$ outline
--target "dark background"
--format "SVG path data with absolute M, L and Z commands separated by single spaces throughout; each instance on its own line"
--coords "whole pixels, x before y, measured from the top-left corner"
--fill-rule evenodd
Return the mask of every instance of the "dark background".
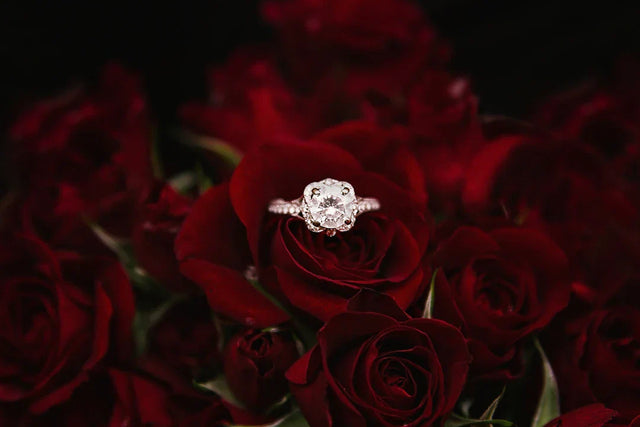
M 238 44 L 270 37 L 269 29 L 260 23 L 257 11 L 257 0 L 211 0 L 207 2 L 183 2 L 57 1 L 45 2 L 5 1 L 0 3 L 0 55 L 5 76 L 1 79 L 0 124 L 7 125 L 20 106 L 32 99 L 55 92 L 71 82 L 94 77 L 102 64 L 109 59 L 117 59 L 140 71 L 145 81 L 154 113 L 160 119 L 171 120 L 177 105 L 186 100 L 204 96 L 204 71 L 207 64 L 221 61 Z M 543 95 L 578 82 L 590 75 L 608 73 L 617 58 L 624 54 L 637 55 L 640 50 L 640 2 L 611 2 L 595 3 L 566 1 L 462 0 L 422 1 L 433 23 L 455 48 L 453 69 L 471 77 L 483 111 L 523 117 L 534 102 Z

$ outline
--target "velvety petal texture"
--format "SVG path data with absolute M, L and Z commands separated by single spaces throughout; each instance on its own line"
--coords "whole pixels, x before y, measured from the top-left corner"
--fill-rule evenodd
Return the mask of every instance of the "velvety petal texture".
M 616 416 L 617 412 L 606 408 L 601 404 L 592 404 L 567 413 L 549 422 L 545 427 L 580 427 L 587 426 L 598 427 L 609 426 L 609 422 Z
M 15 236 L 2 242 L 0 249 L 0 297 L 2 324 L 0 337 L 0 401 L 23 405 L 32 413 L 42 413 L 68 399 L 79 386 L 86 381 L 99 364 L 106 360 L 125 362 L 132 356 L 131 328 L 134 312 L 133 294 L 126 275 L 118 263 L 113 259 L 91 258 L 71 252 L 55 252 L 38 239 L 24 236 Z
M 550 358 L 560 386 L 561 396 L 564 407 L 571 409 L 590 403 L 599 402 L 618 412 L 620 420 L 627 422 L 640 415 L 640 370 L 638 365 L 640 354 L 640 311 L 635 307 L 627 304 L 594 311 L 580 318 L 556 325 L 559 330 L 549 338 Z
M 22 208 L 27 209 L 29 223 L 43 239 L 56 246 L 77 247 L 78 243 L 96 243 L 88 238 L 86 218 L 98 223 L 112 234 L 127 238 L 131 233 L 137 199 L 152 181 L 151 154 L 151 125 L 138 78 L 119 65 L 111 64 L 104 69 L 97 85 L 93 87 L 71 90 L 56 98 L 43 100 L 21 114 L 10 131 L 11 158 L 15 163 L 25 191 L 21 198 L 24 202 Z
M 474 227 L 460 227 L 451 236 L 440 243 L 433 257 L 434 267 L 439 269 L 436 277 L 434 313 L 436 317 L 460 326 L 470 341 L 469 345 L 474 357 L 472 371 L 474 375 L 504 378 L 511 378 L 520 374 L 521 364 L 519 348 L 523 339 L 532 333 L 545 327 L 557 313 L 567 305 L 570 293 L 569 269 L 566 257 L 553 241 L 538 231 L 519 228 L 502 228 L 487 232 Z
M 331 318 L 318 333 L 318 344 L 290 368 L 287 375 L 294 395 L 311 426 L 366 426 L 370 425 L 393 426 L 418 426 L 435 425 L 452 410 L 465 384 L 470 358 L 465 339 L 458 329 L 439 320 L 425 319 L 412 319 L 397 306 L 391 297 L 363 289 L 350 300 L 348 310 Z
M 253 286 L 246 274 L 253 263 L 247 243 L 246 231 L 236 215 L 230 202 L 229 189 L 228 185 L 224 184 L 209 190 L 194 203 L 191 213 L 186 219 L 176 240 L 175 250 L 182 274 L 200 286 L 204 291 L 213 310 L 244 323 L 248 326 L 268 326 L 286 321 L 288 316 L 272 303 Z
M 146 193 L 137 209 L 138 213 L 134 222 L 131 242 L 136 259 L 140 266 L 155 279 L 168 288 L 180 292 L 192 291 L 195 287 L 185 281 L 179 270 L 179 266 L 174 253 L 175 239 L 180 228 L 191 207 L 191 199 L 178 193 L 167 184 L 155 183 Z

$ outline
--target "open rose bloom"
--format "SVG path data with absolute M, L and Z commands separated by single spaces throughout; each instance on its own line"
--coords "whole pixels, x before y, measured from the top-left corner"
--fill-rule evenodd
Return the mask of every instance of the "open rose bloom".
M 272 37 L 260 45 L 241 45 L 206 73 L 207 93 L 178 107 L 173 124 L 156 119 L 137 71 L 112 63 L 93 81 L 28 105 L 11 124 L 4 153 L 7 180 L 0 204 L 0 426 L 178 426 L 445 427 L 477 425 L 551 427 L 640 426 L 640 65 L 625 62 L 615 83 L 601 81 L 543 101 L 528 122 L 481 116 L 470 79 L 449 71 L 452 47 L 438 35 L 419 5 L 409 0 L 263 0 L 259 12 Z

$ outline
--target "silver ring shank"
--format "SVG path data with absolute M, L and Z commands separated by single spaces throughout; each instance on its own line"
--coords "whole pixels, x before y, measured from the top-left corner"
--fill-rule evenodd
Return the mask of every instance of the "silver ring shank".
M 358 210 L 356 216 L 357 216 L 363 213 L 379 210 L 380 208 L 380 203 L 377 198 L 367 197 L 357 197 L 357 204 Z
M 301 216 L 302 207 L 301 204 L 301 198 L 296 199 L 291 201 L 287 201 L 283 199 L 279 198 L 271 201 L 268 207 L 268 210 L 270 213 L 286 215 L 297 216 L 297 217 Z

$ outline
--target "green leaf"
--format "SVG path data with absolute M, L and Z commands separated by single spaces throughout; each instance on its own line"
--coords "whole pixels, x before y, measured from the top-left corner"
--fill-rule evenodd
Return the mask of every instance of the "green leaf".
M 137 355 L 140 356 L 146 352 L 150 330 L 162 319 L 169 309 L 173 307 L 177 303 L 185 299 L 187 297 L 183 295 L 173 295 L 171 298 L 152 308 L 147 310 L 142 310 L 139 306 L 136 311 L 133 323 L 133 336 Z
M 227 427 L 309 427 L 308 423 L 302 414 L 299 409 L 295 409 L 295 410 L 276 421 L 272 423 L 259 426 L 238 425 L 228 424 Z
M 198 388 L 202 390 L 212 391 L 226 401 L 239 408 L 244 409 L 243 403 L 238 400 L 230 389 L 226 379 L 223 374 L 221 374 L 211 380 L 206 382 L 200 382 L 194 381 L 194 385 Z
M 543 382 L 541 395 L 532 422 L 532 427 L 542 427 L 552 420 L 560 415 L 559 400 L 559 396 L 557 382 L 550 363 L 538 339 L 534 337 L 534 344 L 541 358 L 543 371 Z
M 497 419 L 486 420 L 480 419 L 472 419 L 463 417 L 455 414 L 451 414 L 445 422 L 444 427 L 454 427 L 475 426 L 490 425 L 504 427 L 509 427 L 514 425 L 512 421 Z
M 501 392 L 497 398 L 493 401 L 483 413 L 480 417 L 481 420 L 490 420 L 492 419 L 497 408 L 504 395 L 506 390 L 506 386 L 504 386 Z
M 188 194 L 190 190 L 196 188 L 198 184 L 198 177 L 196 173 L 192 171 L 187 171 L 176 175 L 172 177 L 167 181 L 170 186 L 176 191 L 182 194 Z
M 200 135 L 181 129 L 175 131 L 175 135 L 180 142 L 191 147 L 195 147 L 209 151 L 219 156 L 232 166 L 237 166 L 242 158 L 242 153 L 230 144 L 220 139 L 208 136 Z
M 101 242 L 115 253 L 123 264 L 131 264 L 132 253 L 127 246 L 127 242 L 123 239 L 116 238 L 105 231 L 100 225 L 89 219 L 85 218 L 86 223 Z
M 196 180 L 200 195 L 206 191 L 213 186 L 212 180 L 206 174 L 202 165 L 203 164 L 197 163 L 195 170 L 196 176 Z
M 423 318 L 432 318 L 433 314 L 435 291 L 435 282 L 437 273 L 439 269 L 436 269 L 433 274 L 431 279 L 430 284 L 429 292 L 427 296 L 423 313 Z
M 277 299 L 266 290 L 259 282 L 255 273 L 244 275 L 245 277 L 250 284 L 262 295 L 266 298 L 275 306 L 289 315 L 292 320 L 294 332 L 297 339 L 302 343 L 305 350 L 308 350 L 316 344 L 316 333 L 303 322 L 297 318 Z
M 108 233 L 98 224 L 90 220 L 85 218 L 87 224 L 102 243 L 114 252 L 128 275 L 132 284 L 141 291 L 167 297 L 169 296 L 169 292 L 162 286 L 141 267 L 138 264 L 133 253 L 133 250 L 129 241 L 124 239 L 118 239 Z
M 290 312 L 273 296 L 265 289 L 262 286 L 258 281 L 258 280 L 250 278 L 251 277 L 246 277 L 247 281 L 263 296 L 267 299 L 274 305 L 284 312 L 292 316 Z

